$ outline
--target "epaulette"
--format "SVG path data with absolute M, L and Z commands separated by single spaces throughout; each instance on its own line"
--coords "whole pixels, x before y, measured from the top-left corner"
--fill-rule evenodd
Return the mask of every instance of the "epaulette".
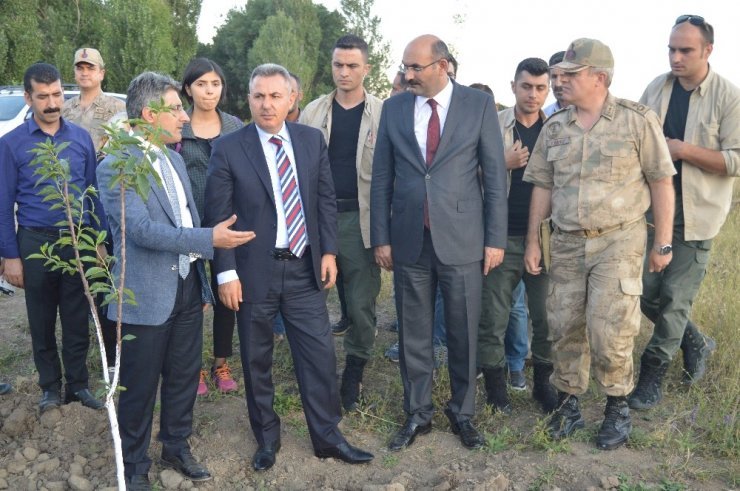
M 643 104 L 625 99 L 616 98 L 617 105 L 618 104 L 639 113 L 643 115 L 647 114 L 650 110 L 650 108 Z

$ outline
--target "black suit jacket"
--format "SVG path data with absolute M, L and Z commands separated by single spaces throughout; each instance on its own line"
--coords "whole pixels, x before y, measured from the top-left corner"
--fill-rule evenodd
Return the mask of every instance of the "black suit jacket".
M 214 225 L 235 213 L 238 218 L 232 229 L 256 232 L 256 238 L 246 244 L 230 250 L 216 249 L 214 260 L 215 274 L 235 269 L 241 281 L 244 302 L 259 302 L 265 298 L 275 263 L 270 254 L 275 246 L 277 227 L 277 212 L 268 167 L 255 125 L 253 123 L 215 141 L 209 163 L 205 197 L 205 223 Z M 323 254 L 337 254 L 337 234 L 336 200 L 325 140 L 319 130 L 303 125 L 286 122 L 296 161 L 297 178 L 301 196 L 317 288 L 323 288 L 320 276 L 320 261 Z

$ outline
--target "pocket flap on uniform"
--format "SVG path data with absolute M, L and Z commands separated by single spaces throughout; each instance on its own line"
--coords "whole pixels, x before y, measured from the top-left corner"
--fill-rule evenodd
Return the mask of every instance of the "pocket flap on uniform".
M 602 154 L 607 156 L 616 157 L 628 157 L 631 151 L 631 147 L 630 145 L 612 140 L 602 142 L 600 149 Z
M 562 145 L 556 145 L 551 147 L 547 149 L 547 161 L 554 161 L 563 159 L 567 157 L 570 152 L 571 146 L 570 144 L 564 144 Z
M 697 249 L 695 255 L 695 259 L 697 263 L 702 264 L 707 264 L 709 260 L 710 254 L 708 250 Z
M 620 281 L 620 286 L 623 293 L 627 295 L 633 295 L 638 296 L 642 294 L 643 287 L 642 278 L 621 278 Z

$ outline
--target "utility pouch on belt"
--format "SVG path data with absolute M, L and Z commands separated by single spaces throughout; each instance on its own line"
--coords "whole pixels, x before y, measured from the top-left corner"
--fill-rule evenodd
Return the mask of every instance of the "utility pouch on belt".
M 542 259 L 546 273 L 549 272 L 551 264 L 550 243 L 550 239 L 552 231 L 551 218 L 549 217 L 541 221 L 539 231 L 539 240 L 542 253 Z

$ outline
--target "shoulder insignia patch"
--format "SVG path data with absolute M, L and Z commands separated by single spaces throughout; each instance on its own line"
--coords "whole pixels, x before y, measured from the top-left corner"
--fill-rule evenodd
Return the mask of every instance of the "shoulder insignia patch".
M 625 99 L 617 99 L 617 103 L 622 106 L 644 115 L 650 111 L 649 107 L 640 103 L 632 101 Z
M 549 121 L 546 125 L 547 127 L 546 131 L 548 138 L 555 138 L 559 135 L 563 128 L 562 123 L 558 121 Z

